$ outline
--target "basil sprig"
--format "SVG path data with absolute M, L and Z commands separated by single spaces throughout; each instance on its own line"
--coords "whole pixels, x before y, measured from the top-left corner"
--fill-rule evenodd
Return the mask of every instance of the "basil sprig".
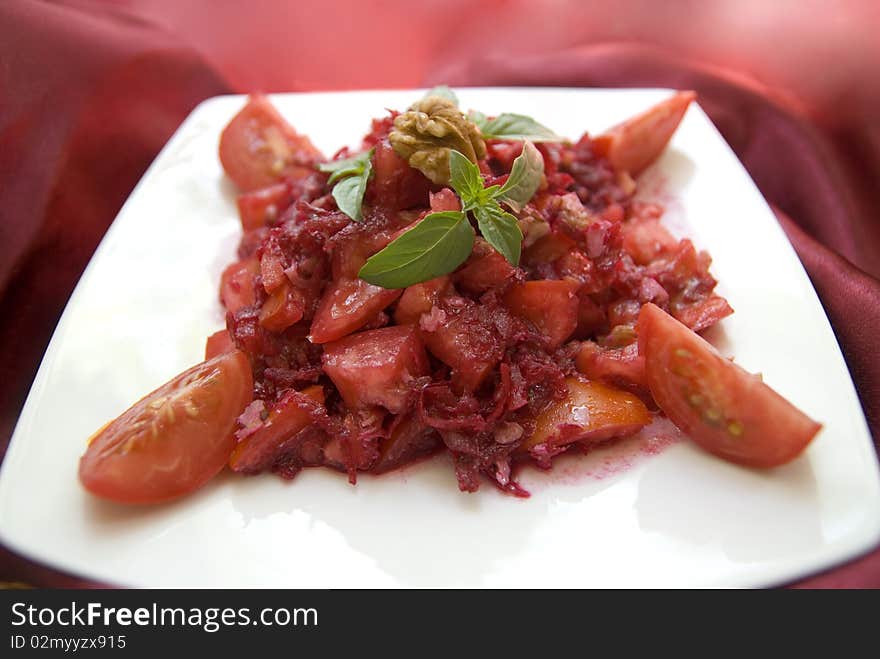
M 406 287 L 415 283 L 429 280 L 452 271 L 467 259 L 471 252 L 474 240 L 474 231 L 463 212 L 457 211 L 445 211 L 430 214 L 414 227 L 401 235 L 380 252 L 368 259 L 359 272 L 359 277 L 372 284 L 392 289 Z
M 332 193 L 339 209 L 355 221 L 363 220 L 362 206 L 367 184 L 372 173 L 372 161 L 373 149 L 349 158 L 318 164 L 319 171 L 332 173 L 328 180 L 328 184 L 334 185 Z
M 470 120 L 479 128 L 484 139 L 517 140 L 526 140 L 534 142 L 559 142 L 563 139 L 557 135 L 550 129 L 528 116 L 512 113 L 503 113 L 492 119 L 488 119 L 486 115 L 472 109 L 468 115 Z
M 483 238 L 513 265 L 518 265 L 521 254 L 522 234 L 516 217 L 503 209 L 501 203 L 516 211 L 521 210 L 539 188 L 543 174 L 543 158 L 532 142 L 525 141 L 522 155 L 515 159 L 510 175 L 504 185 L 485 187 L 479 168 L 458 151 L 450 150 L 450 183 L 461 200 L 462 210 L 431 213 L 415 226 L 404 233 L 379 252 L 368 259 L 359 272 L 359 277 L 370 283 L 387 288 L 402 288 L 452 272 L 468 258 L 473 247 L 474 231 L 468 215 L 474 218 Z

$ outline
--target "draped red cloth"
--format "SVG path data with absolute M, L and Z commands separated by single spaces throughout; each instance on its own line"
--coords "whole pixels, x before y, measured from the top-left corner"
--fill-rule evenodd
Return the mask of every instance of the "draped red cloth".
M 872 0 L 844 2 L 820 12 L 762 13 L 763 2 L 681 3 L 687 7 L 641 1 L 529 3 L 499 0 L 412 3 L 392 1 L 337 7 L 323 3 L 183 3 L 155 0 L 46 2 L 11 0 L 0 4 L 0 414 L 0 445 L 4 451 L 43 353 L 69 295 L 98 242 L 149 163 L 191 109 L 202 100 L 219 93 L 365 87 L 401 87 L 432 84 L 615 87 L 662 86 L 697 90 L 700 102 L 771 202 L 816 287 L 844 352 L 877 445 L 880 435 L 880 364 L 872 345 L 880 327 L 880 140 L 875 118 L 880 115 L 879 48 L 872 36 L 880 26 L 880 10 Z M 805 587 L 880 587 L 880 549 L 795 585 Z M 34 564 L 0 547 L 0 580 L 47 586 L 98 585 Z

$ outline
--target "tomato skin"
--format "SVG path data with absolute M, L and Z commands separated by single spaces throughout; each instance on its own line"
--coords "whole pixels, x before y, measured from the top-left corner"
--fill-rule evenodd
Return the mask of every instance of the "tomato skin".
M 814 421 L 764 383 L 761 379 L 721 356 L 708 342 L 653 304 L 645 304 L 639 316 L 639 353 L 645 357 L 647 384 L 656 403 L 674 423 L 704 449 L 729 461 L 747 466 L 768 468 L 785 464 L 798 456 L 821 429 L 821 424 Z
M 312 144 L 308 137 L 298 134 L 264 95 L 252 95 L 245 106 L 228 124 L 221 135 L 219 147 L 219 157 L 225 171 L 243 193 L 267 187 L 284 179 L 300 179 L 313 173 L 315 163 L 322 159 L 322 155 Z
M 96 433 L 80 461 L 79 478 L 86 489 L 99 497 L 123 503 L 159 503 L 185 495 L 199 488 L 223 468 L 233 450 L 236 419 L 253 398 L 253 384 L 250 364 L 244 352 L 233 351 L 201 363 L 180 374 L 136 403 L 120 416 Z
M 664 101 L 608 130 L 593 140 L 595 151 L 609 160 L 616 170 L 625 171 L 634 176 L 641 172 L 659 157 L 672 137 L 690 104 L 697 97 L 694 91 L 681 91 Z

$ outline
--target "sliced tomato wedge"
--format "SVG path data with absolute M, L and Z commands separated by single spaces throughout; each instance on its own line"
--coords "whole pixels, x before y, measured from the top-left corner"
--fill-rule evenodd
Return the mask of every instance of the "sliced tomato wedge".
M 229 458 L 235 443 L 233 434 L 237 418 L 253 398 L 253 384 L 250 364 L 244 352 L 233 351 L 204 362 L 182 373 L 139 401 L 93 436 L 79 466 L 79 478 L 87 490 L 100 497 L 124 503 L 156 503 L 173 499 L 196 490 L 221 470 Z
M 694 91 L 683 91 L 610 129 L 594 139 L 594 147 L 599 155 L 605 156 L 618 171 L 625 171 L 635 176 L 656 160 L 661 154 L 672 137 L 690 104 L 697 96 Z
M 638 326 L 640 354 L 645 357 L 647 383 L 654 400 L 670 419 L 704 449 L 729 461 L 753 467 L 774 467 L 791 461 L 801 453 L 822 427 L 755 376 L 723 357 L 704 339 L 655 305 L 647 304 L 641 309 Z
M 242 192 L 246 192 L 267 187 L 284 179 L 299 179 L 314 173 L 314 163 L 322 159 L 322 155 L 306 136 L 299 134 L 280 114 L 264 95 L 252 95 L 243 109 L 231 120 L 222 133 L 219 148 L 219 156 L 224 169 Z

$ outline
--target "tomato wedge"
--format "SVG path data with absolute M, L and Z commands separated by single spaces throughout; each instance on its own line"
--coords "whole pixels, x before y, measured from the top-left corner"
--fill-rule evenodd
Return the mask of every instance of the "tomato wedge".
M 608 130 L 594 140 L 594 147 L 597 153 L 606 157 L 618 171 L 626 171 L 634 176 L 641 172 L 659 157 L 672 137 L 690 104 L 697 97 L 694 91 L 681 91 L 664 101 Z
M 267 187 L 285 179 L 299 179 L 314 173 L 314 163 L 323 158 L 307 136 L 300 134 L 286 121 L 264 95 L 252 95 L 245 106 L 227 125 L 220 138 L 219 155 L 221 163 L 228 176 L 233 180 L 243 193 Z
M 652 303 L 642 306 L 639 318 L 639 353 L 645 357 L 647 383 L 654 400 L 672 421 L 704 449 L 729 461 L 753 467 L 774 467 L 790 461 L 799 455 L 821 429 L 821 424 L 812 420 L 754 375 L 721 356 L 708 342 Z
M 180 374 L 139 401 L 93 436 L 79 466 L 79 478 L 87 490 L 100 497 L 124 503 L 157 503 L 176 498 L 199 488 L 223 468 L 231 454 L 235 443 L 233 435 L 237 418 L 253 398 L 253 385 L 250 365 L 245 353 L 234 351 L 219 355 Z

